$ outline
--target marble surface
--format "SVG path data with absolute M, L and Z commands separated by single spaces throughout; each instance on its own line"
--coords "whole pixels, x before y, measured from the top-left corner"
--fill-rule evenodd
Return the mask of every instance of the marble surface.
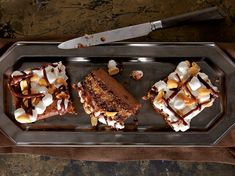
M 73 0 L 66 1 L 64 0 L 59 1 L 55 0 L 0 0 L 0 37 L 13 38 L 29 38 L 54 36 L 73 35 L 81 36 L 81 35 L 93 33 L 145 22 L 157 20 L 187 12 L 213 6 L 218 6 L 223 12 L 225 16 L 225 20 L 220 22 L 207 22 L 181 26 L 155 31 L 146 37 L 135 39 L 135 41 L 215 41 L 219 41 L 230 42 L 235 41 L 235 0 L 163 0 L 79 0 L 81 1 Z
M 115 162 L 103 162 L 81 161 L 70 160 L 45 156 L 32 155 L 18 154 L 13 155 L 0 155 L 0 175 L 3 176 L 42 176 L 53 176 L 51 175 L 60 176 L 85 176 L 94 175 L 98 176 L 109 175 L 122 176 L 120 175 L 131 176 L 146 176 L 146 175 L 163 176 L 210 176 L 214 175 L 219 176 L 230 176 L 235 175 L 235 167 L 231 165 L 224 164 L 206 163 L 191 163 L 176 161 L 137 161 Z

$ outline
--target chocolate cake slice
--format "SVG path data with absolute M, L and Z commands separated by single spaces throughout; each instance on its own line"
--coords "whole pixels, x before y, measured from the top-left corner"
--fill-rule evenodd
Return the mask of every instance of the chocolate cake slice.
M 151 89 L 148 93 L 146 99 L 150 99 L 156 111 L 160 113 L 164 118 L 167 123 L 176 131 L 187 131 L 190 127 L 190 123 L 191 119 L 200 113 L 204 108 L 212 106 L 214 101 L 218 96 L 219 92 L 217 87 L 213 86 L 207 75 L 204 73 L 200 72 L 200 68 L 195 62 L 191 63 L 188 61 L 184 61 L 179 63 L 175 71 L 170 74 L 164 81 L 159 81 L 154 84 Z
M 70 98 L 70 95 L 68 89 L 66 72 L 65 67 L 61 62 L 45 65 L 37 68 L 31 69 L 27 69 L 23 71 L 14 71 L 11 75 L 8 85 L 14 100 L 15 108 L 14 114 L 17 121 L 21 123 L 30 123 L 56 115 L 62 115 L 66 113 L 74 113 L 74 108 Z
M 132 115 L 136 114 L 140 107 L 140 106 L 130 93 L 124 89 L 122 85 L 119 83 L 106 72 L 102 69 L 96 69 L 87 75 L 83 81 L 78 83 L 74 88 L 76 89 L 81 102 L 86 113 L 91 115 L 93 127 L 96 125 L 96 120 L 113 128 L 120 129 L 124 128 L 124 121 Z

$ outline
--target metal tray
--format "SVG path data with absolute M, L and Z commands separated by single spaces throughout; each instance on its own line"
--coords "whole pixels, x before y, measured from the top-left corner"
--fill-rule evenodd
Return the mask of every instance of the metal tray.
M 0 91 L 1 98 L 0 103 L 0 129 L 18 145 L 55 145 L 62 146 L 66 145 L 83 146 L 114 146 L 118 147 L 127 146 L 184 145 L 211 145 L 217 143 L 235 122 L 235 96 L 234 92 L 235 88 L 235 64 L 213 43 L 118 43 L 100 46 L 70 50 L 61 50 L 57 48 L 58 43 L 53 42 L 17 42 L 0 58 L 0 73 L 1 77 L 0 82 L 1 86 Z M 143 105 L 137 117 L 139 121 L 139 125 L 137 129 L 133 128 L 133 117 L 126 122 L 127 128 L 121 131 L 109 130 L 105 128 L 101 125 L 98 129 L 91 128 L 90 119 L 84 112 L 75 91 L 71 90 L 72 98 L 75 104 L 77 115 L 56 116 L 31 124 L 20 124 L 15 121 L 13 113 L 13 104 L 11 96 L 7 86 L 7 80 L 13 70 L 23 70 L 26 68 L 39 66 L 44 63 L 49 63 L 58 61 L 62 61 L 66 66 L 71 83 L 75 83 L 83 79 L 92 69 L 101 67 L 106 68 L 107 63 L 111 58 L 123 64 L 124 68 L 123 72 L 115 77 Z M 220 96 L 215 102 L 211 108 L 207 108 L 192 120 L 190 130 L 185 132 L 175 132 L 167 126 L 162 117 L 154 111 L 149 101 L 143 101 L 142 98 L 154 83 L 159 80 L 164 78 L 175 69 L 176 65 L 181 61 L 186 59 L 192 61 L 196 61 L 211 80 L 220 90 Z M 137 69 L 143 70 L 144 74 L 144 78 L 139 81 L 132 80 L 129 75 L 131 71 Z

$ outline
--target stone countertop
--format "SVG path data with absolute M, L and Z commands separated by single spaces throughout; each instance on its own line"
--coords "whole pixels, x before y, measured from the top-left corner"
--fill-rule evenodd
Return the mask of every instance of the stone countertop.
M 235 0 L 197 0 L 193 1 L 185 0 L 114 0 L 83 0 L 79 1 L 73 0 L 67 1 L 63 0 L 59 1 L 53 0 L 23 0 L 19 1 L 15 0 L 0 0 L 0 37 L 9 38 L 36 38 L 52 36 L 57 36 L 74 35 L 79 36 L 113 29 L 117 28 L 161 19 L 196 10 L 213 6 L 217 6 L 225 13 L 225 20 L 218 22 L 206 22 L 189 25 L 185 25 L 156 31 L 145 37 L 136 39 L 133 41 L 154 41 L 158 42 L 173 41 L 205 41 L 228 42 L 235 42 Z
M 226 164 L 210 163 L 190 163 L 178 161 L 165 161 L 161 160 L 157 161 L 137 161 L 115 162 L 102 162 L 82 161 L 78 161 L 52 157 L 35 155 L 16 154 L 14 155 L 0 155 L 0 176 L 26 176 L 30 175 L 35 176 L 50 176 L 54 175 L 59 176 L 78 176 L 94 175 L 98 176 L 107 175 L 114 175 L 119 176 L 123 175 L 128 176 L 145 176 L 149 175 L 162 176 L 210 176 L 214 175 L 219 176 L 230 176 L 235 175 L 235 167 L 231 165 Z

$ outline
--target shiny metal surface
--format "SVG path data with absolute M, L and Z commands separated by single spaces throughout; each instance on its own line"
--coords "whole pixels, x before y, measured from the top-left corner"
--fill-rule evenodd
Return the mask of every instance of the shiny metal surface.
M 189 146 L 194 145 L 211 145 L 217 142 L 229 129 L 235 122 L 235 112 L 233 106 L 235 97 L 234 93 L 235 87 L 235 64 L 213 43 L 117 43 L 93 47 L 70 50 L 61 50 L 57 48 L 58 43 L 46 42 L 18 42 L 11 47 L 0 59 L 0 64 L 1 84 L 0 93 L 3 97 L 0 101 L 0 128 L 5 133 L 18 145 L 32 145 L 85 146 L 104 146 L 104 145 L 117 147 L 130 146 L 164 146 L 185 145 Z M 90 119 L 84 112 L 75 91 L 71 90 L 71 94 L 77 111 L 77 115 L 66 115 L 62 117 L 56 116 L 31 124 L 19 124 L 14 119 L 12 101 L 11 96 L 7 87 L 7 80 L 10 74 L 14 70 L 23 70 L 26 68 L 38 66 L 44 63 L 49 63 L 58 61 L 62 61 L 66 66 L 68 75 L 70 79 L 70 84 L 75 83 L 83 79 L 92 69 L 102 67 L 107 69 L 107 63 L 111 58 L 122 64 L 124 69 L 120 74 L 114 77 L 143 105 L 137 117 L 139 120 L 139 125 L 137 129 L 133 127 L 133 117 L 126 122 L 126 129 L 122 131 L 113 131 L 100 125 L 98 129 L 91 128 Z M 173 71 L 178 63 L 185 59 L 197 62 L 215 85 L 219 88 L 221 95 L 215 102 L 211 108 L 207 108 L 192 120 L 191 127 L 189 131 L 182 133 L 177 133 L 167 126 L 161 116 L 154 111 L 149 101 L 143 101 L 142 98 L 154 83 L 160 79 L 164 79 L 169 73 Z M 144 76 L 142 80 L 136 81 L 130 78 L 130 72 L 137 69 L 144 71 Z
M 116 29 L 99 33 L 88 35 L 87 35 L 64 42 L 59 45 L 58 44 L 58 48 L 63 49 L 69 49 L 87 47 L 97 45 L 114 42 L 116 41 L 120 41 L 133 38 L 144 36 L 149 34 L 152 30 L 152 26 L 149 22 L 147 23 L 146 23 L 130 26 Z

